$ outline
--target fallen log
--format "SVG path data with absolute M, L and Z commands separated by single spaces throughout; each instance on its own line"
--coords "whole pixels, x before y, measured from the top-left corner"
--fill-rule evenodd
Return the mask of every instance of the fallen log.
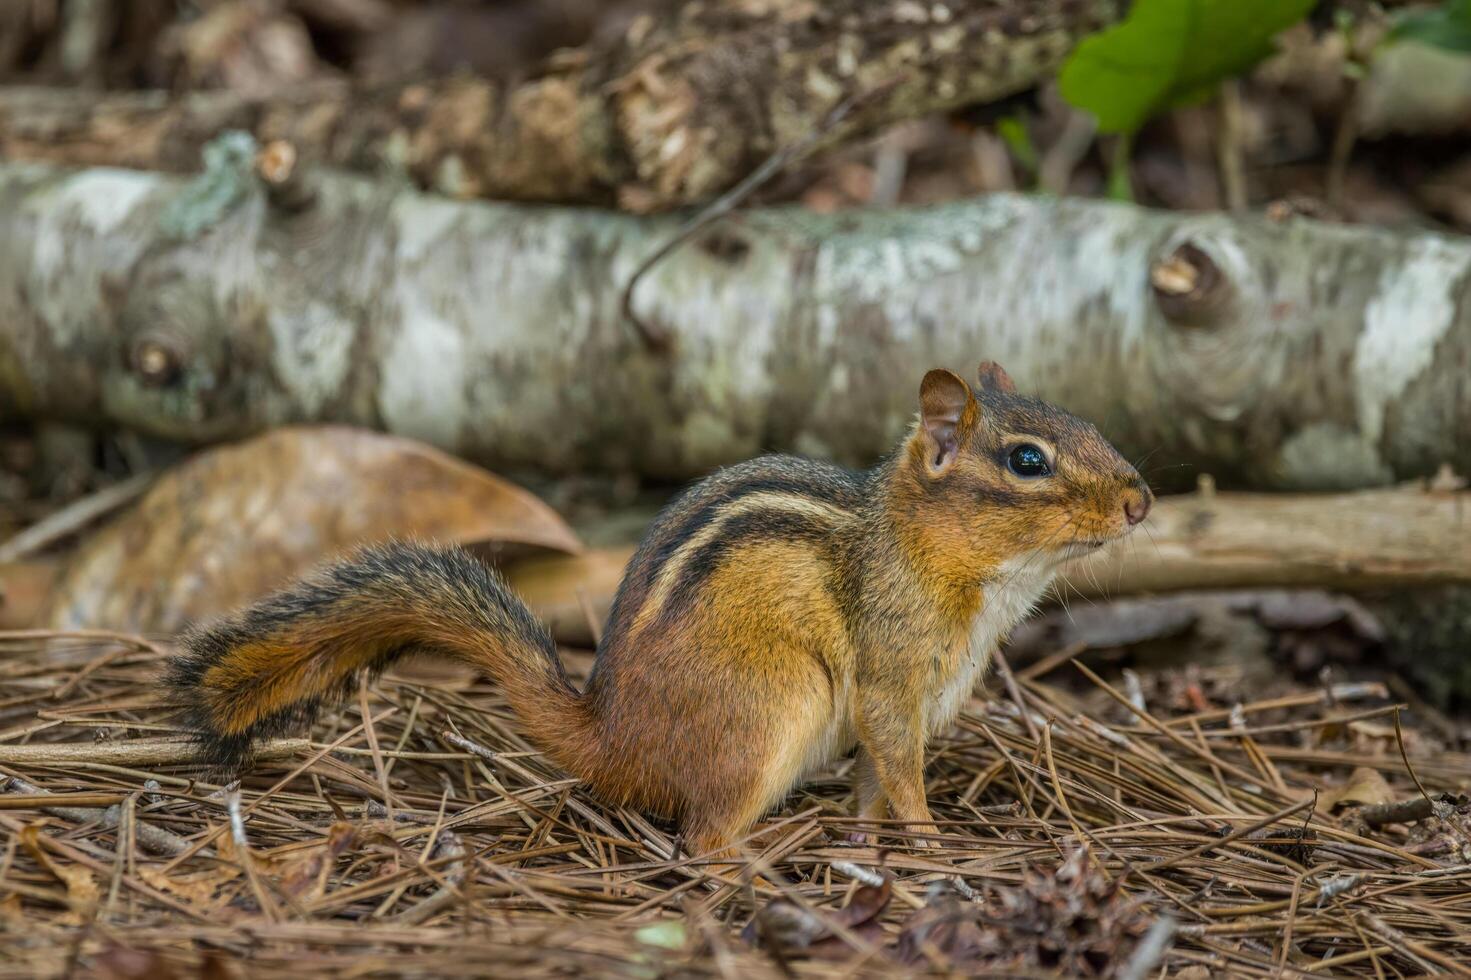
M 1191 591 L 1239 589 L 1319 589 L 1369 595 L 1415 592 L 1431 587 L 1471 586 L 1471 493 L 1463 489 L 1434 489 L 1418 484 L 1336 494 L 1263 494 L 1200 492 L 1161 498 L 1140 530 L 1126 540 L 1064 567 L 1054 593 L 1065 598 L 1102 599 Z M 605 617 L 633 545 L 593 549 L 579 555 L 539 557 L 510 567 L 507 579 L 553 627 L 562 643 L 589 644 L 593 631 L 587 622 Z
M 1345 592 L 1404 590 L 1447 584 L 1471 584 L 1471 493 L 1455 488 L 1456 480 L 1442 479 L 1442 490 L 1416 484 L 1341 494 L 1249 494 L 1204 492 L 1163 498 L 1140 533 L 1103 552 L 1076 562 L 1067 576 L 1071 587 L 1090 597 L 1236 588 L 1316 588 Z
M 1052 76 L 1078 39 L 1119 19 L 1122 0 L 945 0 L 939 4 L 898 0 L 828 0 L 822 3 L 753 3 L 742 0 L 665 4 L 661 15 L 645 14 L 608 42 L 564 54 L 542 76 L 510 86 L 492 79 L 460 77 L 368 92 L 336 84 L 259 100 L 228 92 L 107 94 L 81 90 L 0 89 L 0 157 L 77 165 L 105 165 L 184 171 L 197 169 L 202 145 L 229 128 L 251 132 L 262 142 L 287 139 L 305 159 L 374 172 L 406 172 L 422 186 L 460 197 L 612 203 L 643 211 L 705 200 L 735 184 L 764 158 L 809 136 L 844 101 L 857 96 L 863 104 L 817 146 L 843 140 L 891 122 L 1006 97 Z
M 638 264 L 676 232 L 678 218 L 473 202 L 457 203 L 362 179 L 316 174 L 305 206 L 284 207 L 260 185 L 247 139 L 194 181 L 126 171 L 0 164 L 0 416 L 79 421 L 198 443 L 240 437 L 283 422 L 341 421 L 416 437 L 502 471 L 625 472 L 680 480 L 768 450 L 789 450 L 865 466 L 889 448 L 913 415 L 916 380 L 931 366 L 999 359 L 1025 389 L 1092 419 L 1157 482 L 1196 468 L 1235 486 L 1350 489 L 1428 474 L 1444 461 L 1471 472 L 1471 242 L 1458 237 L 1266 217 L 1165 213 L 1098 201 L 999 195 L 934 208 L 814 215 L 794 208 L 751 211 L 703 231 L 656 266 L 631 297 L 639 316 L 673 341 L 667 350 L 649 346 L 621 315 L 621 288 Z

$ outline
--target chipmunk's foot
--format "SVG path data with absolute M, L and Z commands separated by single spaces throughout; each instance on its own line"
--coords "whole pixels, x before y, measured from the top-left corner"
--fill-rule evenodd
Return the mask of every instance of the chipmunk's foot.
M 943 847 L 942 841 L 938 839 L 941 835 L 940 830 L 933 824 L 913 828 L 913 832 L 917 835 L 909 839 L 909 843 L 914 847 L 928 849 L 939 849 Z

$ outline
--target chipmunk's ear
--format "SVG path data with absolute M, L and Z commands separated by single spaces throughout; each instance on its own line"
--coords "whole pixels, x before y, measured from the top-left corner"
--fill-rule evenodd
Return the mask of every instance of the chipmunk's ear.
M 920 388 L 922 435 L 925 442 L 925 469 L 932 476 L 941 476 L 950 469 L 958 455 L 961 439 L 975 423 L 977 414 L 974 397 L 965 382 L 956 373 L 943 369 L 934 369 L 925 375 Z
M 1013 381 L 1002 367 L 996 362 L 988 360 L 980 363 L 978 370 L 978 380 L 982 389 L 1004 394 L 1016 394 L 1016 388 Z

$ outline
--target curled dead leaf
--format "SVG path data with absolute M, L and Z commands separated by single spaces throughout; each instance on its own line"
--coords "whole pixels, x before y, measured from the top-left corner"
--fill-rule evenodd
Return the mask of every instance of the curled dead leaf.
M 886 875 L 881 885 L 864 885 L 855 890 L 849 903 L 835 912 L 815 912 L 786 899 L 774 900 L 759 910 L 742 932 L 742 938 L 749 943 L 760 944 L 779 956 L 803 956 L 844 961 L 854 955 L 854 948 L 839 931 L 846 931 L 874 943 L 882 937 L 882 930 L 878 918 L 892 899 L 892 879 Z
M 400 537 L 465 544 L 483 555 L 510 545 L 573 553 L 581 551 L 578 539 L 561 518 L 533 495 L 489 473 L 415 441 L 347 427 L 309 426 L 277 429 L 247 441 L 202 452 L 162 476 L 136 505 L 91 537 L 61 574 L 41 619 L 55 628 L 105 628 L 146 633 L 173 633 L 189 622 L 217 615 L 278 588 L 326 558 L 357 546 Z
M 1367 767 L 1354 768 L 1345 784 L 1327 790 L 1320 795 L 1318 807 L 1327 813 L 1341 807 L 1373 805 L 1391 802 L 1394 798 L 1394 792 L 1378 769 Z
M 945 963 L 964 964 L 1001 956 L 1005 951 L 996 931 L 982 928 L 979 919 L 985 907 L 969 900 L 947 879 L 932 884 L 927 891 L 926 905 L 909 918 L 902 928 L 898 941 L 898 954 L 905 963 L 922 964 L 937 954 Z
M 35 860 L 49 873 L 65 886 L 69 911 L 65 918 L 66 924 L 79 924 L 91 921 L 100 897 L 100 890 L 94 877 L 86 868 L 56 862 L 45 850 L 40 826 L 32 823 L 21 830 L 20 842 Z
M 610 548 L 591 549 L 580 554 L 535 556 L 516 562 L 506 570 L 506 580 L 561 643 L 589 647 L 595 645 L 594 627 L 600 628 L 606 620 L 612 601 L 634 548 L 630 545 Z
M 353 824 L 339 821 L 334 823 L 329 830 L 325 842 L 288 863 L 281 875 L 281 887 L 285 893 L 295 898 L 318 899 L 325 893 L 327 881 L 335 861 L 358 841 L 358 829 Z
M 233 980 L 241 975 L 239 970 L 216 953 L 206 953 L 195 968 L 191 970 L 185 965 L 172 962 L 157 950 L 137 949 L 123 946 L 113 943 L 102 950 L 93 961 L 93 975 L 102 980 L 178 980 L 183 977 L 193 976 L 201 980 Z
M 27 629 L 36 624 L 57 577 L 57 569 L 52 561 L 27 561 L 0 565 L 0 629 Z
M 682 949 L 688 944 L 688 934 L 684 923 L 678 920 L 666 920 L 640 928 L 635 934 L 635 938 L 641 943 L 661 949 L 675 951 Z
M 177 980 L 179 972 L 156 951 L 135 949 L 117 945 L 111 945 L 96 956 L 93 965 L 96 975 L 104 980 Z
M 223 906 L 229 899 L 229 895 L 224 889 L 225 885 L 239 878 L 241 871 L 237 866 L 221 863 L 207 871 L 172 876 L 157 868 L 141 866 L 137 869 L 137 875 L 146 884 L 158 891 L 174 896 L 202 909 L 213 909 Z
M 245 975 L 237 963 L 225 959 L 222 955 L 215 953 L 206 953 L 199 966 L 197 973 L 199 980 L 236 980 Z

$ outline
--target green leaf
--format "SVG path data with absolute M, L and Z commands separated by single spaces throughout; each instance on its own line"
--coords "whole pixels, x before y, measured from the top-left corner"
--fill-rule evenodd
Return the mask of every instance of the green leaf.
M 666 920 L 640 928 L 634 935 L 643 944 L 669 950 L 681 950 L 687 942 L 687 934 L 683 923 L 677 920 Z
M 1449 0 L 1438 8 L 1400 11 L 1386 40 L 1393 41 L 1412 41 L 1456 52 L 1471 52 L 1471 0 Z
M 1137 0 L 1125 22 L 1082 41 L 1070 56 L 1059 78 L 1061 93 L 1073 105 L 1096 115 L 1101 133 L 1135 132 L 1151 115 L 1167 107 L 1207 99 L 1220 81 L 1240 74 L 1272 51 L 1271 38 L 1306 15 L 1316 0 Z
M 1039 161 L 1037 152 L 1024 119 L 1017 115 L 1011 115 L 998 120 L 996 127 L 997 135 L 1001 138 L 1017 161 L 1030 176 L 1037 172 Z

